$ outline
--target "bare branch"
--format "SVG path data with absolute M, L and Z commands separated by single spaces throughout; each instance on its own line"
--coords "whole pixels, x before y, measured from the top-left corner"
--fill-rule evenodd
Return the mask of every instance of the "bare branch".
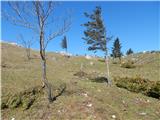
M 21 26 L 24 27 L 31 29 L 35 31 L 37 31 L 36 27 L 32 23 L 27 21 L 28 20 L 24 17 L 25 16 L 21 14 L 23 13 L 21 13 L 24 8 L 24 5 L 21 9 L 19 3 L 17 2 L 8 2 L 8 4 L 11 8 L 15 14 L 14 16 L 14 14 L 12 15 L 7 12 L 3 10 L 2 11 L 2 18 L 4 18 L 11 23 L 15 25 Z
M 71 22 L 66 20 L 64 20 L 63 23 L 62 27 L 55 32 L 52 32 L 52 35 L 51 33 L 46 41 L 45 48 L 47 47 L 48 43 L 56 37 L 61 36 L 62 35 L 70 29 Z
M 35 41 L 34 41 L 32 36 L 32 39 L 24 39 L 23 35 L 21 33 L 18 37 L 19 41 L 21 41 L 21 45 L 25 48 L 27 58 L 28 58 L 29 61 L 31 57 L 31 47 Z
M 56 2 L 50 1 L 45 2 L 41 1 L 36 1 L 28 2 L 20 4 L 19 3 L 14 1 L 9 3 L 11 5 L 9 5 L 11 9 L 10 12 L 3 12 L 6 19 L 15 25 L 26 27 L 38 32 L 38 36 L 40 47 L 40 53 L 42 65 L 42 81 L 43 85 L 42 86 L 47 88 L 48 92 L 48 98 L 50 102 L 54 100 L 54 98 L 52 98 L 51 89 L 50 85 L 47 79 L 46 68 L 46 53 L 45 49 L 50 41 L 54 38 L 61 35 L 69 30 L 71 23 L 69 20 L 70 19 L 64 19 L 62 24 L 62 27 L 57 27 L 58 29 L 53 32 L 48 36 L 47 35 L 48 30 L 47 25 L 48 21 L 52 19 L 49 19 L 49 17 L 54 17 L 53 10 L 55 9 L 54 4 Z M 32 40 L 25 41 L 22 35 L 21 38 L 22 42 L 26 47 L 27 56 L 31 55 L 30 54 L 30 49 L 27 49 L 31 47 L 31 42 Z M 58 21 L 54 21 L 56 22 L 52 22 L 53 25 L 53 23 L 56 24 L 60 22 Z
M 51 1 L 49 1 L 48 8 L 45 15 L 44 20 L 44 21 L 49 17 L 50 13 L 52 13 L 54 9 L 54 5 L 56 5 Z

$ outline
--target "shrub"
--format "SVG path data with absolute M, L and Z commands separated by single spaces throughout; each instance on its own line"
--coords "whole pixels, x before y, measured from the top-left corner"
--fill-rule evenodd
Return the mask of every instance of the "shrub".
M 82 71 L 79 71 L 75 73 L 74 76 L 77 76 L 81 78 L 84 77 L 86 77 L 88 74 Z
M 118 80 L 116 80 L 116 84 L 119 88 L 120 87 L 130 90 L 128 91 L 137 92 L 141 92 L 142 93 L 146 91 L 148 86 L 147 80 L 139 77 L 131 78 L 126 77 L 124 78 L 118 78 Z
M 13 108 L 22 107 L 24 110 L 29 109 L 35 100 L 36 96 L 37 98 L 39 94 L 43 94 L 44 92 L 43 93 L 43 88 L 40 86 L 35 86 L 37 87 L 30 88 L 26 90 L 20 92 L 13 95 L 2 96 L 1 107 L 1 109 L 9 108 Z
M 148 96 L 160 99 L 160 81 L 157 82 L 151 87 L 147 93 Z
M 134 62 L 129 60 L 125 62 L 122 62 L 120 66 L 124 68 L 135 68 Z
M 98 61 L 103 62 L 105 62 L 105 59 L 98 59 Z
M 21 103 L 21 99 L 20 95 L 14 95 L 11 97 L 10 98 L 8 101 L 9 106 L 10 108 L 14 108 L 18 107 Z
M 112 64 L 119 64 L 119 62 L 115 61 L 113 61 Z
M 120 77 L 116 77 L 118 78 L 114 78 L 114 82 L 115 81 L 117 87 L 125 88 L 126 89 L 132 92 L 142 93 L 142 94 L 152 97 L 156 98 L 160 98 L 160 82 L 158 81 L 159 82 L 150 81 L 147 79 L 142 78 L 138 77 L 132 78 L 126 77 L 122 78 Z

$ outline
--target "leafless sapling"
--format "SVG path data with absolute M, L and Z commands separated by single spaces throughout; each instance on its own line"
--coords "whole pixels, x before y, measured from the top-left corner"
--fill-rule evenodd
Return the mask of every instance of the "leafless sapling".
M 48 95 L 48 99 L 50 102 L 54 100 L 55 98 L 52 97 L 51 89 L 51 85 L 49 83 L 47 79 L 46 70 L 46 50 L 48 43 L 56 37 L 62 35 L 69 30 L 71 23 L 71 15 L 67 14 L 66 15 L 65 17 L 58 19 L 60 20 L 55 20 L 55 10 L 57 2 L 53 1 L 22 1 L 13 1 L 11 2 L 4 2 L 1 4 L 5 4 L 9 6 L 11 8 L 9 9 L 3 9 L 2 12 L 2 16 L 15 25 L 22 26 L 26 28 L 31 29 L 37 35 L 40 49 L 41 62 L 42 66 L 42 86 L 45 87 L 46 87 Z M 56 24 L 56 29 L 53 29 Z M 51 30 L 50 27 L 50 26 L 53 26 Z M 49 33 L 48 31 L 53 31 Z M 3 8 L 7 8 L 9 7 L 5 7 Z
M 18 37 L 20 42 L 21 42 L 21 44 L 25 49 L 26 55 L 28 60 L 32 59 L 31 58 L 31 47 L 34 43 L 33 37 L 32 39 L 24 39 L 23 35 L 21 33 Z

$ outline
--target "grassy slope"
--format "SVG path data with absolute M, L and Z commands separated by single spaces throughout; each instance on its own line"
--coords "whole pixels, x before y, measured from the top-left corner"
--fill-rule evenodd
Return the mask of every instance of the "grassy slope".
M 87 60 L 82 57 L 72 57 L 68 59 L 60 55 L 53 53 L 47 53 L 47 75 L 48 79 L 52 84 L 54 88 L 58 88 L 61 84 L 66 83 L 67 86 L 66 91 L 62 96 L 58 97 L 56 101 L 49 105 L 45 95 L 40 96 L 36 102 L 32 105 L 30 109 L 24 111 L 20 108 L 12 109 L 6 109 L 2 110 L 2 118 L 7 120 L 13 117 L 17 120 L 28 119 L 36 120 L 42 119 L 46 120 L 55 119 L 84 119 L 91 120 L 89 119 L 102 120 L 112 120 L 112 115 L 116 115 L 116 120 L 156 120 L 160 119 L 160 101 L 156 99 L 145 96 L 141 94 L 132 93 L 124 89 L 121 89 L 114 86 L 112 87 L 108 87 L 103 83 L 96 83 L 86 79 L 87 78 L 81 79 L 73 75 L 75 73 L 80 70 L 80 64 L 82 63 L 85 65 L 84 70 L 87 74 L 88 73 L 104 74 L 106 70 L 104 63 L 96 60 L 96 59 L 91 60 Z M 26 58 L 24 49 L 22 48 L 7 44 L 1 43 L 2 53 L 2 67 L 2 76 L 2 97 L 9 93 L 16 93 L 31 87 L 41 84 L 41 66 L 38 52 L 32 50 L 32 57 L 35 59 L 32 59 L 28 62 Z M 133 69 L 128 69 L 122 68 L 117 64 L 110 64 L 111 72 L 111 77 L 120 76 L 134 76 L 139 75 L 150 80 L 160 80 L 159 72 L 160 64 L 159 65 L 160 58 L 159 54 L 144 54 L 137 57 L 142 58 L 149 56 L 152 58 L 158 58 L 153 61 L 144 63 L 144 64 Z M 94 65 L 89 65 L 90 61 L 94 62 Z M 145 111 L 146 115 L 140 115 Z M 86 105 L 92 105 L 90 107 Z M 87 96 L 84 94 L 87 93 Z

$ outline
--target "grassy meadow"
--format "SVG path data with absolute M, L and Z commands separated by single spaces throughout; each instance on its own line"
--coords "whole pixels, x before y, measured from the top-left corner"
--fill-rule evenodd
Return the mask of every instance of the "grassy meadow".
M 60 91 L 62 85 L 66 84 L 66 88 L 64 91 L 53 103 L 49 103 L 46 97 L 46 92 L 37 95 L 35 100 L 29 109 L 23 109 L 23 107 L 10 108 L 6 108 L 1 110 L 3 120 L 9 120 L 13 118 L 16 120 L 84 120 L 160 120 L 160 100 L 150 97 L 144 95 L 140 93 L 131 92 L 125 89 L 117 87 L 114 82 L 112 87 L 107 86 L 107 84 L 103 82 L 93 82 L 89 77 L 80 77 L 73 75 L 80 71 L 81 64 L 83 64 L 83 72 L 92 77 L 100 76 L 101 77 L 106 75 L 106 69 L 105 63 L 98 58 L 87 59 L 83 56 L 74 56 L 67 58 L 64 56 L 56 53 L 49 52 L 47 55 L 47 77 L 52 86 L 54 96 Z M 29 62 L 27 59 L 24 48 L 9 44 L 5 43 L 1 43 L 1 50 L 2 54 L 1 59 L 1 76 L 2 102 L 6 96 L 10 96 L 19 93 L 37 86 L 41 86 L 41 64 L 40 59 L 39 52 L 34 50 L 31 51 L 31 56 L 32 58 Z M 134 77 L 138 76 L 142 78 L 147 79 L 151 81 L 160 81 L 160 53 L 139 53 L 122 58 L 122 61 L 136 59 L 135 66 L 137 67 L 129 69 L 121 67 L 119 63 L 113 64 L 114 60 L 110 58 L 110 74 L 112 80 L 117 77 Z

